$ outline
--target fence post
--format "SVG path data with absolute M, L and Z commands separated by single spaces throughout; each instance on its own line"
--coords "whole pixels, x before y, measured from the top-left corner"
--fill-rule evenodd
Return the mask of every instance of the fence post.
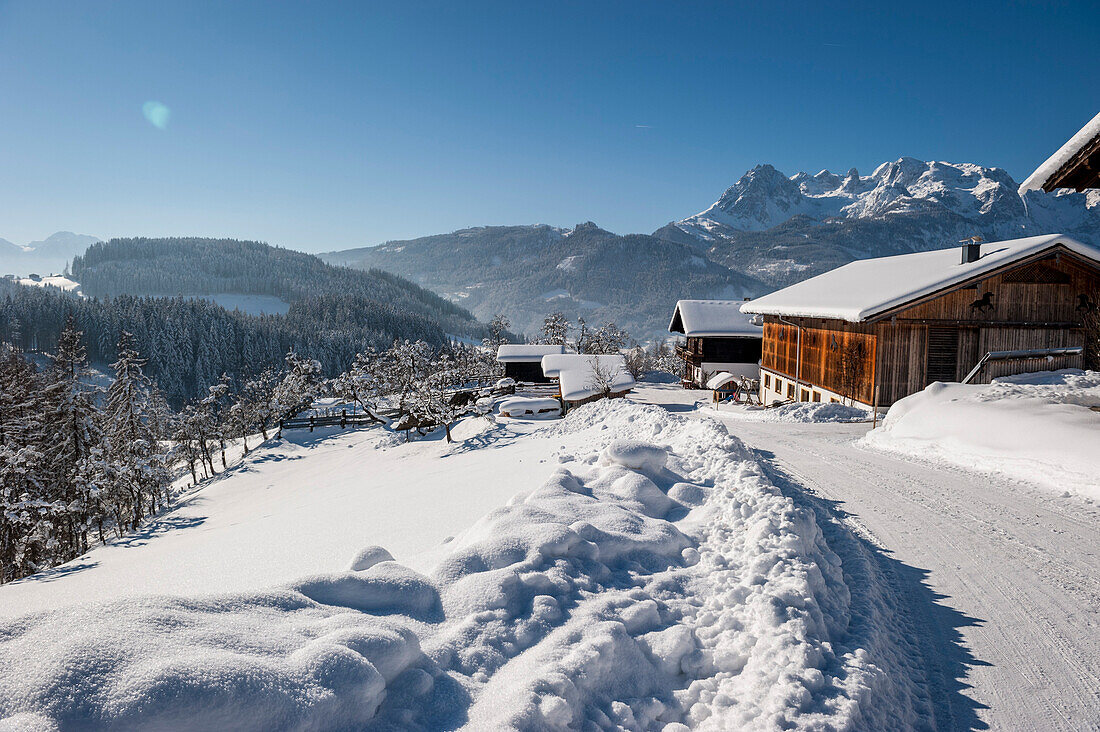
M 315 419 L 314 415 L 310 415 L 310 432 L 314 432 L 314 425 Z
M 342 409 L 341 425 L 341 429 L 344 429 L 346 425 L 347 415 L 346 409 Z

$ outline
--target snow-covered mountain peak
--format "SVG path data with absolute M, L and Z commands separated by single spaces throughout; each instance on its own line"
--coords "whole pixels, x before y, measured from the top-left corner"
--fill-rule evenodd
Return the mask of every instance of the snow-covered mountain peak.
M 885 219 L 895 215 L 936 213 L 972 220 L 992 235 L 1019 236 L 1020 232 L 1032 228 L 1027 209 L 1016 191 L 1017 184 L 1005 170 L 971 163 L 927 162 L 911 157 L 902 157 L 894 161 L 880 164 L 870 176 L 861 176 L 855 167 L 842 176 L 824 169 L 813 176 L 804 172 L 788 177 L 769 164 L 758 165 L 744 175 L 707 210 L 676 223 L 684 232 L 706 241 L 739 232 L 764 231 L 801 215 L 817 221 L 836 219 Z M 1086 201 L 1082 200 L 1053 205 L 1080 207 Z

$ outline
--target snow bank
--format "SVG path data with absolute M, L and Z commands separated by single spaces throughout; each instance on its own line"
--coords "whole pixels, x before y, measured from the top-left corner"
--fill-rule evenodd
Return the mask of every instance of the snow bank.
M 1062 491 L 1076 491 L 1100 500 L 1100 413 L 1088 408 L 1100 406 L 1100 373 L 1071 369 L 998 378 L 988 385 L 935 384 L 894 404 L 880 427 L 863 438 L 867 446 L 953 463 L 964 467 L 995 472 Z
M 868 421 L 872 419 L 871 411 L 858 407 L 846 405 L 838 402 L 833 403 L 817 402 L 796 402 L 768 408 L 733 405 L 728 409 L 724 406 L 720 410 L 723 415 L 751 421 L 758 421 L 796 423 L 846 423 Z
M 926 714 L 907 674 L 896 668 L 896 649 L 882 646 L 894 619 L 854 609 L 840 560 L 824 539 L 813 512 L 796 505 L 773 485 L 745 447 L 716 421 L 680 418 L 659 408 L 620 401 L 588 404 L 532 435 L 556 447 L 557 468 L 543 484 L 491 512 L 445 545 L 449 550 L 431 570 L 421 574 L 390 560 L 386 550 L 371 546 L 351 558 L 352 571 L 315 575 L 273 590 L 186 600 L 164 596 L 85 605 L 0 622 L 0 720 L 32 726 L 163 727 L 256 729 L 453 728 L 464 724 L 473 729 L 655 728 L 683 723 L 703 729 L 910 729 Z M 870 635 L 878 639 L 872 653 L 849 642 Z

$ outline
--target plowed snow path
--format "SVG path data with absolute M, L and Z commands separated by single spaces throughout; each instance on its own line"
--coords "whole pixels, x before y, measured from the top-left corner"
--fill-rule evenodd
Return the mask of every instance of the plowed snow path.
M 1061 497 L 1038 488 L 931 463 L 912 462 L 861 448 L 853 443 L 867 431 L 868 425 L 760 423 L 726 417 L 729 430 L 759 452 L 789 489 L 837 516 L 882 552 L 882 563 L 900 591 L 911 596 L 912 622 L 920 631 L 926 666 L 940 687 L 932 690 L 940 729 L 1083 730 L 1100 728 L 1100 507 L 1077 497 Z M 662 390 L 644 395 L 657 402 L 683 401 L 684 397 Z

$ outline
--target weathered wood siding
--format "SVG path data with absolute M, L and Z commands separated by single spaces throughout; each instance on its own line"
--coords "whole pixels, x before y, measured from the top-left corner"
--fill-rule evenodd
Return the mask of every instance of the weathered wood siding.
M 1080 296 L 1084 295 L 1093 303 L 1100 301 L 1100 272 L 1067 255 L 1050 255 L 1038 260 L 1028 261 L 999 272 L 968 287 L 943 294 L 903 309 L 893 315 L 897 322 L 919 322 L 923 324 L 947 322 L 963 326 L 978 326 L 988 323 L 1043 325 L 1081 323 Z M 978 306 L 986 292 L 991 293 L 988 307 Z
M 868 404 L 872 403 L 873 395 L 871 388 L 875 366 L 875 335 L 857 328 L 829 327 L 836 321 L 802 320 L 801 349 L 801 373 L 799 375 L 798 328 L 772 320 L 765 320 L 762 366 L 795 379 L 830 390 Z

